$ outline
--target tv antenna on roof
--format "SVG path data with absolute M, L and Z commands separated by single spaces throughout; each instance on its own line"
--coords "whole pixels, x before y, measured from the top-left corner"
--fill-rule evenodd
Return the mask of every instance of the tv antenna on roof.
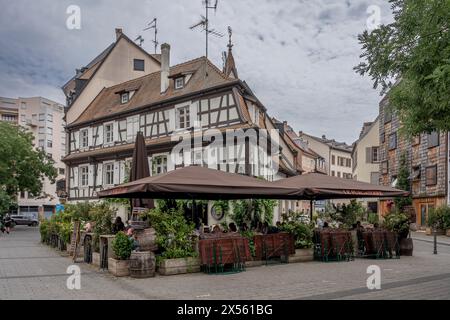
M 134 40 L 135 42 L 139 41 L 139 45 L 141 48 L 144 41 L 144 38 L 140 35 Z
M 206 58 L 208 58 L 208 39 L 210 34 L 217 37 L 221 37 L 220 38 L 224 36 L 225 35 L 220 32 L 219 32 L 214 29 L 210 29 L 209 26 L 209 11 L 212 10 L 217 11 L 218 4 L 218 0 L 215 0 L 215 1 L 214 5 L 211 5 L 211 0 L 203 0 L 203 4 L 205 7 L 205 16 L 202 15 L 201 18 L 200 22 L 190 27 L 191 30 L 195 29 L 199 27 L 202 27 L 202 31 L 205 31 L 206 45 Z
M 146 30 L 154 29 L 154 40 L 152 40 L 152 42 L 154 45 L 155 55 L 157 52 L 157 48 L 159 43 L 157 40 L 157 35 L 158 31 L 157 26 L 157 18 L 154 18 L 152 21 L 147 24 L 147 27 L 142 31 L 148 31 Z

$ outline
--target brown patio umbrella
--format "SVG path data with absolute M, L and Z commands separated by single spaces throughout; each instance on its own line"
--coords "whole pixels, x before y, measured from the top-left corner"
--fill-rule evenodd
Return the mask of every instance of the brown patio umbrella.
M 130 178 L 130 182 L 142 179 L 150 176 L 150 172 L 149 167 L 146 147 L 144 138 L 143 133 L 139 131 L 137 134 L 136 138 L 131 167 Z M 132 208 L 137 207 L 154 208 L 154 202 L 152 199 L 132 198 L 131 201 Z
M 298 188 L 299 199 L 312 200 L 335 199 L 366 198 L 393 197 L 399 197 L 409 195 L 406 191 L 384 186 L 371 184 L 350 179 L 344 179 L 317 173 L 308 173 L 310 174 L 301 175 L 288 178 L 273 182 L 273 185 L 281 187 Z
M 337 199 L 371 198 L 396 197 L 407 196 L 409 192 L 385 186 L 371 184 L 349 179 L 344 179 L 317 173 L 308 173 L 310 174 L 301 175 L 292 177 L 273 182 L 273 185 L 281 187 L 298 188 L 298 200 L 310 200 L 311 204 L 310 214 L 312 219 L 312 203 L 314 200 Z
M 300 189 L 273 185 L 270 182 L 238 174 L 229 173 L 218 170 L 195 166 L 191 166 L 168 172 L 158 176 L 150 177 L 124 184 L 120 186 L 99 192 L 98 194 L 100 198 L 152 198 L 175 199 L 191 199 L 214 200 L 222 199 L 226 200 L 235 199 L 263 198 L 280 199 L 296 198 Z

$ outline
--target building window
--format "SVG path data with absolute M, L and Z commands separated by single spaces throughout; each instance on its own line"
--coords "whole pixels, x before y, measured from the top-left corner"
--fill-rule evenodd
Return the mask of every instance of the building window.
M 44 139 L 40 139 L 39 142 L 38 146 L 40 147 L 38 148 L 44 148 L 45 146 L 45 140 Z
M 351 168 L 351 159 L 347 158 L 346 159 L 346 167 Z
M 182 89 L 184 86 L 184 78 L 182 77 L 178 77 L 180 78 L 176 78 L 175 81 L 175 89 Z
M 389 143 L 388 141 L 389 150 L 393 150 L 397 148 L 397 133 L 393 133 L 389 135 Z
M 88 185 L 88 175 L 89 173 L 88 166 L 83 166 L 79 167 L 80 182 L 80 186 L 83 187 L 87 187 Z
M 104 129 L 104 136 L 105 142 L 106 144 L 111 143 L 113 143 L 113 124 L 111 123 L 109 124 L 105 124 Z
M 371 172 L 370 183 L 375 185 L 379 185 L 379 172 Z
M 385 143 L 385 135 L 384 131 L 381 135 L 380 140 L 381 143 Z
M 39 127 L 38 133 L 41 134 L 45 134 L 45 127 Z
M 392 121 L 392 111 L 389 107 L 385 107 L 384 112 L 385 110 L 384 118 L 384 122 L 385 124 Z
M 339 177 L 341 177 L 341 172 L 337 172 L 337 177 L 341 178 Z
M 177 129 L 186 129 L 190 127 L 190 108 L 189 106 L 185 106 L 177 109 Z
M 85 129 L 80 131 L 80 144 L 82 148 L 87 148 L 88 146 L 88 129 Z
M 123 93 L 121 95 L 121 104 L 125 104 L 129 102 L 129 93 L 127 92 Z
M 108 163 L 104 165 L 104 184 L 107 185 L 113 185 L 114 183 L 114 163 Z
M 420 135 L 415 136 L 413 137 L 411 142 L 412 146 L 415 146 L 420 144 Z
M 437 184 L 437 165 L 433 165 L 435 166 L 430 166 L 426 168 L 426 185 L 429 186 L 433 186 Z
M 53 115 L 51 114 L 47 114 L 47 121 L 49 122 L 53 122 Z
M 389 164 L 387 160 L 385 162 L 384 160 L 381 164 L 381 170 L 382 174 L 388 174 L 389 166 Z
M 332 165 L 335 165 L 336 162 L 335 157 L 336 156 L 332 155 Z
M 47 140 L 47 146 L 48 148 L 52 148 L 52 140 Z
M 372 147 L 372 163 L 378 163 L 380 161 L 379 156 L 379 147 Z
M 134 70 L 137 71 L 145 71 L 145 61 L 140 59 L 134 59 Z
M 43 113 L 39 114 L 39 121 L 45 121 L 45 115 L 46 114 Z
M 428 148 L 432 148 L 438 146 L 439 146 L 439 133 L 435 131 L 427 135 L 428 147 Z
M 65 175 L 65 169 L 63 168 L 59 168 L 59 174 L 61 175 Z
M 47 133 L 48 135 L 52 135 L 53 133 L 53 129 L 51 127 L 47 127 Z
M 153 158 L 152 165 L 152 175 L 159 175 L 167 172 L 167 156 L 157 156 Z
M 334 178 L 335 175 L 335 171 L 332 171 L 331 174 Z

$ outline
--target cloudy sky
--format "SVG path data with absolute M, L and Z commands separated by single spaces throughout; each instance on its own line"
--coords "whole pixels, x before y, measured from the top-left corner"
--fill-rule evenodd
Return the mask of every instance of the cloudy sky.
M 367 28 L 368 6 L 377 5 L 381 10 L 381 23 L 389 22 L 391 18 L 388 1 L 378 0 L 220 0 L 217 12 L 210 17 L 212 27 L 226 34 L 228 24 L 233 30 L 234 53 L 240 78 L 246 81 L 267 108 L 270 115 L 289 122 L 292 127 L 315 135 L 325 134 L 340 141 L 353 142 L 358 136 L 363 122 L 375 120 L 378 110 L 379 92 L 372 89 L 371 81 L 354 73 L 353 68 L 359 61 L 360 47 L 357 41 L 357 34 Z M 115 40 L 114 27 L 122 27 L 127 35 L 133 39 L 141 33 L 145 39 L 144 48 L 153 53 L 152 32 L 142 32 L 143 27 L 154 18 L 158 17 L 159 41 L 171 43 L 171 63 L 176 64 L 205 54 L 204 33 L 190 30 L 189 26 L 199 21 L 204 11 L 201 0 L 70 0 L 18 0 L 12 1 L 0 0 L 0 92 L 0 96 L 14 97 L 43 96 L 63 103 L 65 99 L 60 87 L 73 76 L 75 69 L 83 66 Z M 211 38 L 209 58 L 218 66 L 222 67 L 221 52 L 226 49 L 227 36 L 220 38 Z M 81 30 L 70 30 L 66 27 L 67 9 L 71 5 L 78 5 L 81 10 Z

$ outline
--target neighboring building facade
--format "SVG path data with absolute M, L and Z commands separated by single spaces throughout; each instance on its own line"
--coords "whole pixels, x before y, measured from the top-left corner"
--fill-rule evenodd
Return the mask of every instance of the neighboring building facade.
M 10 98 L 0 97 L 0 120 L 3 121 L 15 124 L 18 124 L 19 119 L 18 112 L 17 100 L 15 99 Z
M 67 135 L 68 155 L 63 159 L 67 166 L 68 189 L 69 201 L 95 200 L 97 191 L 117 185 L 126 180 L 133 151 L 135 138 L 138 131 L 143 132 L 145 136 L 151 175 L 156 175 L 188 165 L 199 165 L 225 171 L 255 176 L 263 176 L 270 181 L 297 174 L 300 170 L 300 159 L 282 135 L 275 137 L 279 145 L 275 153 L 271 152 L 272 138 L 267 146 L 262 146 L 251 139 L 233 139 L 233 146 L 216 143 L 220 140 L 227 141 L 227 130 L 236 129 L 242 132 L 259 134 L 265 129 L 269 130 L 276 129 L 265 108 L 252 92 L 246 83 L 237 78 L 237 72 L 230 44 L 224 69 L 220 70 L 204 57 L 170 67 L 170 45 L 164 44 L 161 48 L 159 69 L 146 75 L 102 89 L 90 102 L 83 104 L 72 104 L 68 111 Z M 203 222 L 217 222 L 210 215 Z M 122 33 L 117 42 L 127 37 Z M 274 220 L 279 219 L 279 212 L 274 215 Z M 275 165 L 280 169 L 273 172 Z M 90 89 L 88 83 L 84 90 Z M 100 68 L 107 68 L 105 64 Z
M 48 179 L 44 179 L 42 194 L 39 198 L 30 198 L 27 192 L 23 192 L 18 195 L 18 207 L 20 214 L 31 215 L 37 215 L 39 212 L 46 216 L 50 216 L 54 211 L 55 207 L 59 202 L 60 191 L 64 190 L 65 170 L 65 164 L 61 161 L 65 154 L 66 148 L 65 121 L 63 120 L 65 113 L 65 107 L 58 103 L 42 97 L 33 97 L 31 98 L 20 98 L 16 99 L 6 98 L 0 98 L 3 107 L 5 100 L 12 107 L 14 102 L 15 113 L 17 116 L 17 120 L 9 121 L 20 125 L 33 133 L 35 147 L 43 150 L 55 161 L 55 165 L 58 175 L 56 179 L 57 183 L 52 184 Z M 59 185 L 61 190 L 57 190 Z M 8 114 L 12 115 L 13 111 Z
M 352 151 L 352 147 L 343 142 L 338 142 L 334 140 L 327 139 L 325 135 L 320 138 L 310 135 L 300 131 L 298 136 L 300 140 L 316 153 L 325 161 L 324 167 L 327 169 L 326 173 L 331 176 L 336 176 L 341 178 L 352 179 L 353 176 L 352 171 L 352 159 L 351 155 Z
M 353 144 L 352 159 L 353 179 L 364 182 L 378 185 L 380 182 L 380 150 L 379 133 L 380 131 L 379 126 L 380 124 L 378 116 L 376 121 L 364 123 L 358 140 Z M 378 200 L 374 199 L 361 199 L 361 200 L 371 212 L 378 213 Z
M 413 205 L 416 216 L 416 222 L 418 226 L 425 228 L 429 210 L 447 203 L 448 187 L 448 134 L 435 132 L 429 134 L 425 133 L 418 136 L 412 139 L 406 138 L 399 132 L 401 124 L 397 115 L 390 110 L 388 97 L 386 96 L 380 103 L 380 113 L 379 117 L 380 121 L 380 180 L 382 185 L 386 185 L 395 186 L 400 164 L 400 160 L 403 154 L 406 156 L 408 169 L 410 173 L 411 190 L 413 199 Z M 390 200 L 385 200 L 381 202 L 381 214 L 387 214 Z

